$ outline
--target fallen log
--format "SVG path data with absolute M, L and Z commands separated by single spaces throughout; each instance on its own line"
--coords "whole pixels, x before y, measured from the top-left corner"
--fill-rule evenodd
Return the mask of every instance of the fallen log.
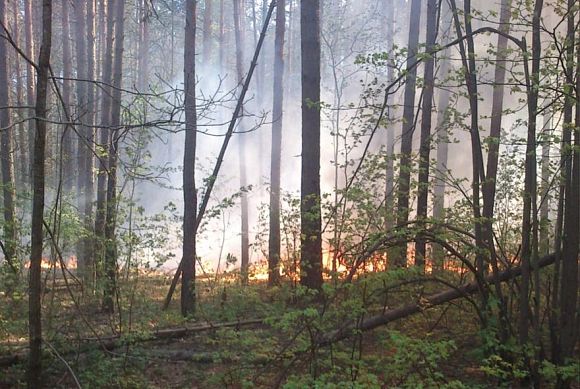
M 158 329 L 147 334 L 143 334 L 139 336 L 133 336 L 125 334 L 102 337 L 91 337 L 78 340 L 71 340 L 70 343 L 80 342 L 80 346 L 76 346 L 68 350 L 60 350 L 61 354 L 68 354 L 92 350 L 96 348 L 100 348 L 104 350 L 111 351 L 120 347 L 139 342 L 185 337 L 194 334 L 224 328 L 238 328 L 264 324 L 262 319 L 250 319 L 248 320 L 243 320 L 215 323 L 207 323 L 199 325 L 186 327 Z M 0 367 L 7 367 L 27 360 L 27 343 L 22 343 L 22 352 L 0 356 Z
M 348 338 L 362 331 L 368 331 L 406 317 L 423 311 L 428 309 L 478 292 L 480 288 L 476 282 L 472 282 L 458 287 L 425 297 L 414 303 L 398 308 L 388 310 L 382 314 L 370 317 L 357 324 L 351 322 L 339 329 L 322 336 L 317 342 L 317 346 L 326 346 L 338 341 Z M 500 282 L 505 282 L 521 275 L 521 267 L 515 267 L 499 273 L 497 277 Z M 556 258 L 556 254 L 551 254 L 540 258 L 537 264 L 538 268 L 542 268 L 547 266 L 553 264 Z M 493 282 L 492 276 L 488 276 L 486 281 Z

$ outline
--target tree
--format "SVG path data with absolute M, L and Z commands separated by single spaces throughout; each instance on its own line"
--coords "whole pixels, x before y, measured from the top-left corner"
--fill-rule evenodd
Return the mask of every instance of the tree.
M 241 272 L 242 284 L 247 284 L 248 280 L 249 258 L 249 232 L 247 182 L 246 163 L 246 159 L 245 130 L 243 118 L 242 116 L 239 121 L 238 129 L 239 135 L 238 141 L 239 151 L 240 185 L 242 193 L 241 194 Z M 239 86 L 243 85 L 244 75 L 243 65 L 244 59 L 244 29 L 243 17 L 245 14 L 243 4 L 241 0 L 233 0 L 235 37 L 236 45 L 236 59 L 237 81 Z M 242 104 L 242 115 L 244 110 Z
M 413 134 L 415 126 L 415 100 L 417 67 L 412 65 L 415 61 L 418 48 L 421 7 L 421 0 L 412 0 L 409 25 L 407 61 L 406 59 L 407 73 L 405 81 L 404 102 L 402 125 L 401 145 L 400 168 L 398 180 L 397 205 L 397 225 L 404 225 L 408 220 L 409 212 L 410 181 L 412 166 L 412 156 L 411 158 Z M 406 245 L 404 244 L 398 246 L 388 254 L 392 260 L 392 264 L 397 267 L 405 267 L 407 262 Z
M 16 254 L 17 240 L 15 209 L 15 187 L 14 172 L 13 149 L 13 141 L 12 136 L 14 129 L 11 125 L 10 110 L 6 107 L 10 107 L 9 98 L 8 64 L 7 62 L 8 56 L 7 43 L 6 39 L 0 38 L 0 85 L 4 85 L 0 89 L 0 108 L 0 124 L 1 131 L 0 140 L 0 157 L 2 177 L 4 225 L 3 224 L 4 238 L 3 254 L 7 263 L 16 274 L 18 269 Z M 7 11 L 4 2 L 0 6 L 0 35 L 7 36 L 3 26 L 7 26 Z
M 438 0 L 428 0 L 427 5 L 426 51 L 428 56 L 424 63 L 424 77 L 422 107 L 420 143 L 419 162 L 417 206 L 417 219 L 420 221 L 427 218 L 429 179 L 429 173 L 431 142 L 432 104 L 434 92 L 434 54 L 437 35 L 438 4 Z M 419 236 L 416 241 L 415 250 L 415 265 L 424 268 L 426 259 L 426 241 Z M 424 228 L 420 223 L 418 228 Z
M 36 102 L 35 109 L 36 130 L 34 144 L 34 162 L 32 167 L 33 175 L 33 189 L 31 235 L 31 250 L 29 274 L 29 355 L 28 388 L 42 388 L 42 372 L 41 357 L 42 335 L 41 306 L 41 267 L 43 248 L 43 223 L 45 184 L 45 155 L 47 123 L 47 95 L 52 37 L 52 0 L 42 0 L 42 38 L 37 66 Z
M 62 50 L 63 60 L 63 74 L 62 93 L 64 108 L 69 113 L 72 107 L 72 79 L 73 75 L 72 68 L 71 40 L 70 33 L 69 10 L 69 0 L 62 0 L 61 5 L 62 9 L 61 16 Z M 63 164 L 62 168 L 63 188 L 66 193 L 72 193 L 74 183 L 73 154 L 73 146 L 71 130 L 66 123 L 63 127 L 62 142 Z
M 320 188 L 320 63 L 321 54 L 320 33 L 320 0 L 315 0 L 300 2 L 301 50 L 302 56 L 301 63 L 302 69 L 301 74 L 302 96 L 301 100 L 302 108 L 302 142 L 301 187 L 301 284 L 311 289 L 320 289 L 323 283 L 322 272 L 322 252 Z
M 113 71 L 113 88 L 111 114 L 111 134 L 109 138 L 109 147 L 107 179 L 106 214 L 104 235 L 105 241 L 105 253 L 104 264 L 106 279 L 103 297 L 103 309 L 111 314 L 114 310 L 114 303 L 113 298 L 117 289 L 117 246 L 115 233 L 116 225 L 117 201 L 117 177 L 119 138 L 119 130 L 121 126 L 121 107 L 122 103 L 121 94 L 122 71 L 124 44 L 124 1 L 117 1 L 115 5 L 115 34 L 114 39 L 115 45 Z
M 186 121 L 183 178 L 184 211 L 183 234 L 183 251 L 182 266 L 183 270 L 181 290 L 181 314 L 186 316 L 195 312 L 195 283 L 196 239 L 197 197 L 195 179 L 195 166 L 197 119 L 196 114 L 195 90 L 196 80 L 195 64 L 196 42 L 196 0 L 186 0 L 186 15 L 184 61 L 184 84 Z
M 279 283 L 280 244 L 281 240 L 280 233 L 280 187 L 281 153 L 283 121 L 284 74 L 284 44 L 286 24 L 286 19 L 285 0 L 277 0 L 276 9 L 276 26 L 274 56 L 274 74 L 273 93 L 271 155 L 271 176 L 269 225 L 268 284 L 271 286 Z

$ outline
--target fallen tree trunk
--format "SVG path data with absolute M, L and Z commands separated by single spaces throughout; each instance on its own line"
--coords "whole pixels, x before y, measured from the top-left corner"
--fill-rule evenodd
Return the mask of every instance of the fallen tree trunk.
M 442 292 L 423 298 L 419 301 L 402 307 L 386 311 L 382 314 L 370 317 L 360 323 L 349 323 L 337 330 L 323 336 L 317 341 L 317 346 L 325 346 L 350 337 L 363 331 L 367 331 L 389 323 L 423 311 L 428 309 L 478 292 L 480 288 L 476 282 L 472 282 L 455 288 L 446 290 Z M 497 276 L 499 282 L 505 282 L 521 275 L 521 267 L 515 267 L 499 273 Z M 556 254 L 550 254 L 540 259 L 537 264 L 538 268 L 542 268 L 547 266 L 553 264 L 556 258 Z M 487 281 L 492 283 L 492 276 L 488 276 Z
M 80 339 L 80 345 L 67 350 L 59 350 L 61 354 L 67 354 L 86 351 L 87 350 L 94 350 L 96 347 L 105 350 L 110 351 L 128 344 L 134 344 L 138 342 L 151 341 L 184 337 L 203 332 L 224 328 L 237 328 L 263 324 L 263 319 L 252 319 L 248 320 L 244 320 L 216 323 L 209 323 L 194 326 L 186 327 L 159 329 L 143 335 L 139 337 L 129 337 L 126 335 L 116 335 L 104 337 L 92 337 Z M 27 350 L 9 355 L 0 356 L 0 367 L 10 366 L 27 360 Z M 25 342 L 21 345 L 23 350 L 27 349 Z M 71 343 L 75 342 L 71 340 Z

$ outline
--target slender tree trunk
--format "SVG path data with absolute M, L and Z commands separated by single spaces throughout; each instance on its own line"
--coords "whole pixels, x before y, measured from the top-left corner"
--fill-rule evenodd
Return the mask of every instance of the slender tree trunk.
M 563 247 L 562 246 L 561 265 L 562 273 L 560 299 L 561 303 L 560 314 L 560 352 L 559 361 L 564 364 L 568 362 L 573 362 L 575 346 L 578 338 L 578 269 L 580 234 L 580 94 L 580 47 L 576 48 L 576 105 L 573 147 L 569 150 L 571 166 L 569 178 L 566 182 L 565 193 L 565 204 L 564 227 L 562 239 Z M 570 383 L 570 379 L 561 383 L 561 387 L 566 387 Z M 578 34 L 576 42 L 580 42 L 580 34 Z
M 139 92 L 145 92 L 148 87 L 149 73 L 149 17 L 148 0 L 141 0 L 140 16 L 139 23 L 139 45 L 138 62 L 137 85 Z M 146 108 L 146 104 L 143 104 L 144 108 Z
M 386 136 L 386 171 L 385 204 L 386 213 L 385 218 L 385 227 L 388 231 L 393 226 L 394 218 L 394 181 L 395 177 L 394 172 L 395 148 L 395 133 L 394 125 L 389 123 Z M 387 72 L 387 79 L 388 85 L 392 83 L 394 79 L 395 62 L 394 58 L 395 18 L 396 7 L 394 2 L 384 2 L 383 6 L 387 12 L 386 31 L 387 50 L 389 54 L 389 58 Z
M 124 1 L 117 1 L 115 5 L 115 32 L 114 41 L 115 45 L 113 69 L 113 88 L 111 114 L 111 135 L 109 141 L 109 155 L 108 168 L 106 206 L 105 235 L 105 255 L 104 262 L 106 278 L 103 299 L 103 309 L 111 314 L 114 310 L 114 298 L 117 288 L 117 245 L 115 233 L 116 227 L 117 200 L 117 186 L 118 144 L 119 140 L 118 135 L 121 124 L 121 108 L 122 100 L 121 96 L 122 78 L 122 71 L 124 44 Z
M 561 175 L 558 199 L 557 217 L 555 225 L 554 242 L 554 248 L 557 254 L 553 279 L 551 296 L 552 296 L 551 326 L 552 358 L 556 364 L 565 363 L 563 356 L 562 324 L 564 300 L 562 282 L 564 277 L 563 270 L 563 243 L 566 232 L 565 227 L 568 203 L 567 195 L 569 191 L 568 187 L 572 182 L 572 166 L 573 162 L 572 141 L 572 116 L 574 104 L 573 92 L 574 84 L 574 44 L 575 18 L 572 10 L 576 2 L 572 0 L 568 0 L 568 9 L 565 60 L 565 68 L 566 84 L 563 89 L 567 92 L 564 97 L 560 165 Z
M 29 355 L 28 385 L 30 389 L 42 387 L 41 345 L 42 340 L 41 301 L 41 267 L 43 247 L 43 225 L 45 178 L 45 149 L 46 137 L 47 99 L 47 88 L 49 73 L 52 30 L 52 0 L 42 0 L 42 38 L 38 62 L 37 95 L 35 108 L 36 130 L 34 145 L 33 184 L 33 194 L 31 232 L 31 252 L 29 274 Z
M 213 0 L 205 0 L 204 2 L 205 6 L 203 20 L 203 54 L 202 52 L 203 63 L 208 69 L 211 64 L 212 40 L 212 36 L 213 32 L 212 28 L 213 6 Z
M 111 116 L 113 89 L 111 87 L 113 80 L 113 56 L 106 53 L 112 53 L 114 49 L 114 2 L 110 0 L 107 4 L 107 24 L 104 51 L 102 54 L 103 59 L 102 72 L 103 90 L 101 93 L 101 114 L 98 146 L 102 151 L 98 161 L 99 167 L 97 175 L 97 193 L 95 227 L 95 260 L 97 268 L 97 277 L 100 278 L 100 274 L 104 264 L 105 246 L 105 228 L 107 201 L 107 180 L 109 144 L 111 125 Z
M 437 221 L 443 222 L 445 219 L 445 198 L 449 142 L 450 113 L 449 106 L 451 93 L 448 88 L 441 88 L 438 93 L 437 110 L 437 129 L 436 142 L 437 146 L 436 161 L 436 170 L 434 175 L 433 196 L 433 218 Z M 449 13 L 449 8 L 445 3 L 441 5 L 441 14 L 440 18 L 442 39 L 442 44 L 448 44 L 452 30 L 453 18 Z M 433 261 L 432 268 L 435 273 L 440 272 L 444 269 L 445 251 L 441 245 L 437 244 L 432 244 L 433 256 Z M 445 49 L 440 55 L 439 79 L 445 80 L 449 77 L 450 67 L 450 49 Z
M 35 45 L 32 27 L 33 27 L 32 16 L 32 0 L 24 0 L 24 27 L 26 46 L 26 56 L 31 59 L 35 58 Z M 27 104 L 29 108 L 28 114 L 30 118 L 35 117 L 35 111 L 33 107 L 35 106 L 35 76 L 33 67 L 27 63 L 26 66 L 26 73 L 27 83 L 26 87 L 27 91 Z M 35 120 L 28 120 L 28 137 L 29 141 L 28 146 L 29 148 L 27 153 L 29 158 L 28 167 L 25 173 L 26 177 L 31 177 L 31 169 L 33 165 L 34 156 L 33 155 L 34 144 L 31 140 L 35 138 Z
M 18 125 L 18 149 L 17 147 L 18 156 L 17 161 L 19 162 L 17 175 L 15 173 L 15 182 L 20 191 L 25 191 L 26 179 L 29 167 L 28 162 L 29 160 L 27 142 L 28 138 L 24 124 L 22 120 L 26 115 L 26 110 L 16 109 L 20 123 Z M 14 69 L 16 81 L 16 102 L 19 107 L 23 105 L 24 101 L 23 92 L 24 90 L 19 56 L 16 56 L 14 63 Z M 20 22 L 20 1 L 13 1 L 13 39 L 19 46 L 21 43 L 19 28 Z
M 61 22 L 63 65 L 63 75 L 62 96 L 66 112 L 72 112 L 72 84 L 71 79 L 73 76 L 72 67 L 71 40 L 70 33 L 69 8 L 70 0 L 62 0 Z M 72 135 L 68 124 L 63 124 L 62 142 L 63 164 L 62 169 L 63 189 L 65 193 L 72 194 L 73 184 L 74 186 L 73 152 Z
M 12 135 L 15 129 L 11 125 L 11 119 L 10 115 L 11 111 L 7 108 L 0 108 L 0 128 L 2 128 L 0 139 L 0 157 L 2 177 L 3 208 L 4 218 L 3 232 L 4 248 L 4 257 L 7 263 L 16 274 L 18 271 L 18 267 L 16 255 L 17 239 L 15 211 L 15 186 L 14 175 L 13 144 Z M 8 67 L 8 56 L 7 43 L 6 39 L 0 38 L 0 86 L 0 107 L 6 107 L 10 106 L 9 94 Z M 7 36 L 2 26 L 7 26 L 7 11 L 5 3 L 1 1 L 0 8 L 0 35 Z
M 410 181 L 412 166 L 412 140 L 415 127 L 414 121 L 417 67 L 412 65 L 415 61 L 418 48 L 421 8 L 421 0 L 412 0 L 409 27 L 408 43 L 407 66 L 407 74 L 405 82 L 404 101 L 404 107 L 402 124 L 400 168 L 398 182 L 397 205 L 397 224 L 401 225 L 408 222 L 409 212 Z M 397 267 L 405 267 L 407 263 L 406 243 L 391 250 L 389 257 L 392 257 L 392 264 Z
M 195 285 L 196 239 L 197 199 L 195 175 L 196 135 L 197 127 L 196 106 L 195 99 L 196 93 L 195 89 L 196 83 L 195 65 L 196 41 L 196 0 L 186 0 L 186 15 L 184 61 L 185 112 L 186 118 L 183 181 L 184 203 L 183 246 L 182 270 L 181 303 L 181 312 L 185 316 L 195 313 Z
M 534 11 L 532 25 L 533 31 L 532 54 L 531 52 L 532 68 L 530 75 L 525 62 L 527 80 L 528 114 L 528 130 L 526 150 L 524 187 L 521 255 L 522 279 L 520 285 L 519 314 L 518 323 L 520 344 L 525 345 L 528 340 L 528 331 L 531 321 L 534 328 L 539 324 L 532 320 L 529 304 L 529 292 L 530 288 L 532 264 L 536 262 L 537 256 L 537 240 L 536 231 L 537 219 L 534 207 L 537 195 L 536 129 L 538 96 L 541 47 L 540 36 L 540 20 L 543 1 L 537 0 Z
M 222 75 L 225 71 L 225 29 L 224 20 L 225 16 L 224 11 L 224 0 L 220 0 L 220 14 L 219 37 L 219 60 L 220 72 Z
M 427 218 L 428 203 L 429 173 L 431 142 L 432 105 L 434 90 L 434 54 L 428 54 L 429 55 L 424 64 L 424 81 L 422 106 L 421 129 L 419 160 L 418 187 L 417 202 L 417 219 L 420 221 Z M 437 36 L 438 0 L 428 0 L 427 5 L 426 50 L 429 53 L 434 52 Z M 415 254 L 415 265 L 424 269 L 426 260 L 426 243 L 424 238 L 419 237 L 416 239 Z M 420 223 L 418 228 L 422 228 Z
M 271 183 L 270 194 L 269 243 L 268 270 L 269 274 L 268 283 L 270 287 L 279 283 L 280 249 L 281 242 L 280 231 L 280 195 L 281 185 L 280 180 L 283 119 L 284 75 L 284 50 L 285 28 L 286 21 L 285 12 L 285 0 L 277 0 L 276 19 L 276 29 L 274 55 L 274 74 L 273 97 L 272 120 L 273 118 L 271 145 Z
M 550 147 L 551 137 L 553 133 L 553 115 L 546 100 L 543 109 L 544 111 L 543 118 L 542 150 L 541 157 L 541 177 L 540 198 L 541 202 L 540 207 L 540 229 L 539 242 L 540 246 L 539 251 L 541 255 L 545 255 L 549 253 L 550 249 L 550 222 L 549 218 L 550 202 Z
M 321 289 L 323 283 L 322 272 L 322 252 L 320 188 L 320 82 L 321 78 L 320 71 L 321 48 L 320 39 L 320 0 L 315 0 L 300 2 L 301 49 L 302 57 L 301 83 L 302 87 L 302 150 L 301 183 L 301 284 L 312 289 Z
M 240 182 L 240 186 L 242 191 L 241 198 L 241 272 L 242 284 L 247 284 L 248 280 L 249 258 L 249 232 L 248 209 L 246 162 L 245 152 L 246 152 L 245 140 L 246 140 L 243 116 L 239 122 L 238 131 L 240 132 L 238 140 L 239 150 Z M 242 1 L 240 0 L 233 0 L 236 49 L 236 57 L 237 79 L 239 87 L 243 84 L 244 76 L 243 66 L 244 60 L 244 35 L 245 31 L 243 19 L 245 14 Z

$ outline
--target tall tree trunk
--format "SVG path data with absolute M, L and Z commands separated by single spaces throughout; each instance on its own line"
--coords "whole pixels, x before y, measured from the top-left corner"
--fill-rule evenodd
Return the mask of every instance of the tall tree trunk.
M 272 286 L 279 283 L 280 247 L 281 242 L 280 231 L 280 195 L 281 185 L 280 181 L 281 165 L 281 156 L 283 117 L 284 77 L 284 50 L 285 28 L 286 19 L 285 14 L 285 0 L 277 0 L 275 44 L 274 53 L 274 76 L 273 93 L 271 155 L 271 178 L 269 228 L 268 285 Z
M 101 95 L 101 113 L 98 146 L 102 151 L 98 161 L 99 167 L 97 175 L 97 194 L 95 224 L 95 260 L 97 268 L 97 277 L 100 277 L 104 262 L 105 248 L 105 233 L 107 185 L 107 180 L 109 144 L 111 125 L 111 116 L 113 89 L 111 87 L 113 80 L 113 56 L 106 53 L 112 53 L 114 49 L 114 2 L 110 0 L 107 4 L 107 24 L 104 49 L 105 50 L 102 54 L 103 61 L 102 70 L 102 81 L 104 86 Z
M 70 0 L 62 0 L 61 22 L 63 66 L 63 75 L 62 96 L 66 111 L 70 113 L 72 106 L 72 82 L 71 80 L 73 75 L 72 68 L 71 40 L 70 33 L 69 8 Z M 74 186 L 73 151 L 72 134 L 68 124 L 63 124 L 62 143 L 63 164 L 62 169 L 63 189 L 65 193 L 72 194 L 73 184 Z
M 438 4 L 438 0 L 428 0 L 427 5 L 426 50 L 428 57 L 424 63 L 424 78 L 422 109 L 420 143 L 418 183 L 417 206 L 417 218 L 419 222 L 427 218 L 428 203 L 429 173 L 431 142 L 432 105 L 434 90 L 434 53 L 437 35 Z M 424 268 L 426 260 L 426 240 L 419 236 L 416 240 L 415 253 L 415 265 Z M 418 228 L 422 228 L 420 223 Z
M 385 220 L 385 227 L 388 231 L 393 226 L 394 218 L 394 178 L 395 140 L 394 125 L 389 122 L 386 137 L 386 176 L 385 199 L 385 207 L 386 211 Z M 396 11 L 395 2 L 383 2 L 383 6 L 387 17 L 386 26 L 386 34 L 387 50 L 389 58 L 387 72 L 387 80 L 388 84 L 392 83 L 394 79 L 394 72 L 396 64 L 394 59 L 395 53 L 394 41 L 395 35 L 395 15 Z M 393 117 L 388 117 L 389 121 Z
M 467 88 L 470 110 L 470 131 L 472 162 L 472 209 L 474 220 L 475 242 L 479 250 L 476 256 L 476 267 L 479 279 L 483 279 L 485 270 L 483 250 L 485 249 L 481 221 L 480 188 L 480 183 L 485 181 L 480 133 L 479 132 L 479 120 L 478 89 L 475 58 L 475 51 L 471 24 L 471 20 L 473 16 L 471 12 L 471 0 L 465 0 L 463 13 L 464 15 L 465 35 L 463 35 L 458 11 L 455 0 L 451 0 L 451 5 L 454 21 L 456 33 L 458 37 L 464 37 L 467 44 L 467 50 L 463 41 L 459 41 L 459 49 Z M 488 293 L 483 290 L 482 297 L 483 305 L 487 306 Z
M 410 181 L 412 165 L 412 140 L 415 127 L 414 119 L 415 115 L 415 102 L 417 67 L 412 65 L 415 61 L 418 48 L 421 8 L 421 0 L 412 0 L 409 25 L 407 64 L 407 74 L 405 82 L 403 119 L 402 124 L 400 168 L 398 181 L 397 204 L 397 224 L 402 225 L 408 221 L 409 213 Z M 397 267 L 405 267 L 407 263 L 407 255 L 406 244 L 402 244 L 391 251 L 389 257 L 392 257 L 392 264 Z
M 26 179 L 29 167 L 28 163 L 29 159 L 28 152 L 28 138 L 24 124 L 22 120 L 26 115 L 25 110 L 17 109 L 19 121 L 18 126 L 18 136 L 17 161 L 19 161 L 17 174 L 15 174 L 15 185 L 20 189 L 25 191 Z M 23 92 L 24 90 L 20 63 L 20 59 L 17 55 L 14 62 L 14 70 L 16 81 L 16 103 L 20 108 L 24 103 L 24 99 Z M 20 1 L 13 1 L 13 37 L 14 41 L 17 45 L 21 45 L 20 33 L 19 29 L 20 23 Z
M 94 289 L 94 284 L 96 277 L 95 257 L 94 250 L 95 246 L 93 237 L 94 227 L 93 211 L 94 191 L 94 162 L 95 158 L 91 149 L 95 143 L 95 131 L 93 127 L 96 121 L 95 119 L 97 110 L 95 86 L 92 82 L 95 78 L 95 9 L 93 1 L 88 1 L 86 11 L 86 27 L 87 39 L 86 43 L 87 57 L 87 79 L 91 81 L 86 84 L 86 95 L 87 109 L 85 119 L 86 125 L 83 130 L 84 137 L 87 143 L 87 148 L 84 157 L 83 166 L 86 174 L 82 174 L 84 191 L 84 210 L 83 208 L 85 228 L 91 236 L 85 239 L 83 243 L 83 251 L 85 270 L 84 276 L 89 290 Z
M 550 222 L 549 218 L 550 204 L 550 149 L 551 137 L 553 133 L 553 115 L 546 99 L 543 109 L 544 111 L 543 118 L 542 141 L 541 164 L 541 177 L 540 198 L 541 202 L 540 207 L 540 212 L 539 251 L 540 255 L 547 255 L 550 250 Z
M 139 92 L 145 92 L 148 86 L 149 74 L 149 23 L 150 12 L 148 8 L 148 0 L 141 0 L 139 27 L 139 43 L 137 85 Z M 143 104 L 143 108 L 146 108 L 146 104 Z
M 536 212 L 537 190 L 536 132 L 539 80 L 541 47 L 540 36 L 540 22 L 543 0 L 536 0 L 532 23 L 532 50 L 531 57 L 532 65 L 531 74 L 529 74 L 528 63 L 524 63 L 527 79 L 528 117 L 528 129 L 525 162 L 525 170 L 523 204 L 522 233 L 521 259 L 522 275 L 520 287 L 518 327 L 519 331 L 519 341 L 522 346 L 528 342 L 528 331 L 531 323 L 535 329 L 540 324 L 535 322 L 531 316 L 529 304 L 529 293 L 532 276 L 532 267 L 537 260 L 537 217 Z M 540 285 L 534 285 L 537 289 Z
M 312 289 L 321 289 L 323 283 L 322 270 L 321 206 L 320 183 L 320 63 L 321 55 L 320 32 L 320 0 L 315 0 L 300 2 L 301 49 L 302 121 L 302 150 L 301 173 L 301 274 L 300 281 L 302 285 Z
M 41 299 L 41 267 L 43 247 L 43 224 L 45 181 L 45 156 L 47 105 L 47 89 L 49 73 L 52 31 L 52 0 L 42 0 L 42 38 L 38 62 L 37 89 L 37 95 L 35 107 L 36 131 L 34 144 L 33 185 L 33 194 L 31 232 L 31 252 L 29 274 L 29 355 L 28 388 L 42 388 L 41 346 L 42 342 Z
M 18 267 L 16 255 L 17 240 L 15 210 L 15 186 L 14 175 L 13 144 L 12 135 L 15 129 L 11 125 L 11 110 L 6 107 L 10 107 L 9 98 L 8 61 L 7 39 L 0 38 L 0 86 L 0 108 L 0 127 L 2 129 L 0 137 L 0 157 L 2 176 L 3 210 L 4 216 L 4 224 L 3 228 L 4 236 L 4 257 L 7 263 L 16 274 L 18 271 Z M 7 34 L 2 26 L 8 26 L 6 5 L 3 1 L 0 5 L 0 35 L 7 36 Z
M 449 113 L 450 91 L 446 88 L 442 88 L 438 94 L 438 101 L 437 106 L 438 110 L 437 119 L 437 145 L 435 181 L 433 192 L 433 218 L 437 221 L 444 222 L 445 218 L 445 197 L 449 142 L 448 132 L 449 118 Z M 433 244 L 433 269 L 435 273 L 444 270 L 445 251 L 439 244 Z M 443 58 L 440 70 L 442 78 L 444 80 L 448 73 L 449 59 Z M 445 57 L 449 54 L 447 49 L 442 56 Z
M 24 0 L 24 27 L 26 46 L 25 52 L 27 57 L 31 59 L 35 58 L 35 44 L 33 32 L 32 9 L 32 0 Z M 31 118 L 35 116 L 35 111 L 33 107 L 35 106 L 35 78 L 34 69 L 28 62 L 26 65 L 26 73 L 27 83 L 26 87 L 27 93 L 27 104 L 29 108 L 29 117 Z M 33 165 L 34 156 L 33 155 L 34 144 L 31 140 L 35 138 L 35 120 L 28 120 L 28 137 L 29 141 L 28 146 L 28 155 L 29 159 L 27 171 L 22 173 L 25 173 L 26 177 L 31 177 L 31 169 Z
M 578 269 L 580 234 L 580 76 L 580 47 L 576 48 L 576 99 L 574 131 L 574 142 L 569 151 L 571 162 L 571 166 L 569 178 L 566 182 L 565 193 L 565 204 L 564 227 L 562 239 L 563 245 L 562 249 L 561 264 L 562 273 L 560 299 L 561 303 L 560 314 L 560 352 L 559 361 L 564 364 L 573 360 L 575 347 L 578 337 Z M 565 387 L 570 383 L 562 381 L 561 386 Z M 580 43 L 580 32 L 575 41 Z
M 209 69 L 211 63 L 212 41 L 212 36 L 213 32 L 212 28 L 213 6 L 213 0 L 205 0 L 204 2 L 205 6 L 203 20 L 203 52 L 202 56 L 203 60 L 203 64 Z
M 111 135 L 109 139 L 109 152 L 107 186 L 106 204 L 105 235 L 105 254 L 104 263 L 106 278 L 103 297 L 103 310 L 110 313 L 114 312 L 114 298 L 117 288 L 117 245 L 115 232 L 116 228 L 117 200 L 117 176 L 119 131 L 121 124 L 121 108 L 122 100 L 121 96 L 122 78 L 122 71 L 124 44 L 124 1 L 117 1 L 115 5 L 115 30 L 114 41 L 115 45 L 113 69 L 113 88 L 111 114 Z
M 186 120 L 183 177 L 184 211 L 183 238 L 182 278 L 181 295 L 181 313 L 185 316 L 195 313 L 195 286 L 196 238 L 197 198 L 195 176 L 196 134 L 197 128 L 196 105 L 195 99 L 196 93 L 195 89 L 196 81 L 195 65 L 196 41 L 196 0 L 186 0 L 186 13 L 184 63 L 185 112 Z
M 564 277 L 563 270 L 563 245 L 564 237 L 567 232 L 564 228 L 566 221 L 568 202 L 567 195 L 569 191 L 568 186 L 572 184 L 572 166 L 573 162 L 572 141 L 572 116 L 574 104 L 573 92 L 574 84 L 574 48 L 575 16 L 572 10 L 576 2 L 572 0 L 568 0 L 567 30 L 565 52 L 565 71 L 566 83 L 563 89 L 567 92 L 564 96 L 560 166 L 561 173 L 558 197 L 557 217 L 555 225 L 554 248 L 557 255 L 554 272 L 551 295 L 552 299 L 551 326 L 552 358 L 556 364 L 566 363 L 563 359 L 562 326 L 563 295 L 562 281 Z
M 245 155 L 246 149 L 245 143 L 246 137 L 243 117 L 241 117 L 239 123 L 238 129 L 239 161 L 240 172 L 241 202 L 241 274 L 242 284 L 247 284 L 248 280 L 249 258 L 249 232 L 248 209 L 247 181 L 246 166 L 246 159 Z M 236 62 L 238 86 L 241 87 L 244 79 L 244 71 L 243 67 L 244 59 L 244 37 L 245 31 L 244 22 L 245 14 L 242 0 L 233 0 L 235 34 L 236 46 Z
M 87 83 L 82 80 L 87 80 L 87 56 L 85 0 L 77 0 L 75 4 L 75 32 L 77 68 L 76 70 L 77 78 L 81 80 L 76 82 L 77 94 L 77 118 L 81 123 L 79 131 L 80 135 L 78 143 L 78 182 L 77 186 L 78 194 L 78 208 L 81 213 L 81 217 L 84 223 L 90 216 L 85 214 L 86 203 L 85 205 L 87 187 L 86 186 L 87 181 L 86 176 L 88 173 L 86 163 L 86 154 L 91 153 L 89 141 L 86 137 L 87 132 L 86 123 L 88 108 Z M 86 276 L 87 262 L 84 240 L 78 242 L 77 252 L 78 266 L 80 273 Z

